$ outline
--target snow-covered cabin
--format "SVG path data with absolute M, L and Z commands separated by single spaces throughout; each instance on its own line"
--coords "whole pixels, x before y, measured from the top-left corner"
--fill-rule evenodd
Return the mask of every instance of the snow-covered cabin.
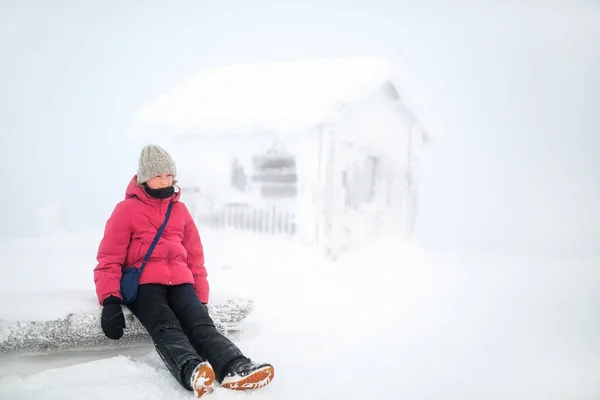
M 416 212 L 416 162 L 420 150 L 428 135 L 417 115 L 398 88 L 393 66 L 384 59 L 370 57 L 270 63 L 257 65 L 236 65 L 202 71 L 143 107 L 134 117 L 131 132 L 138 144 L 156 143 L 166 147 L 176 160 L 183 196 L 200 224 L 207 223 L 261 231 L 267 230 L 292 234 L 304 242 L 314 243 L 333 254 L 354 243 L 382 235 L 399 234 L 410 237 Z

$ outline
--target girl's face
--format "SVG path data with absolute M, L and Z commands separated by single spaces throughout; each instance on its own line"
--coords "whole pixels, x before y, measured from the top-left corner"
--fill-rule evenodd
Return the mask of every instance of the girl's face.
M 152 178 L 146 182 L 147 184 L 150 189 L 159 189 L 166 188 L 173 185 L 173 175 L 169 174 L 161 174 Z

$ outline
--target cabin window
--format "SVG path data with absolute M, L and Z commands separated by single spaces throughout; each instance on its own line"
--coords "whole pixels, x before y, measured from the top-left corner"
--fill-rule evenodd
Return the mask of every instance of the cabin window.
M 362 205 L 370 203 L 374 200 L 376 193 L 376 189 L 379 164 L 379 157 L 369 156 L 359 160 L 356 160 L 348 170 L 344 172 L 343 179 L 346 190 L 346 204 L 351 208 L 358 208 Z
M 297 194 L 297 181 L 296 164 L 295 157 L 286 153 L 275 151 L 271 151 L 257 156 L 253 158 L 253 172 L 251 176 L 252 184 L 258 188 L 262 198 L 284 198 L 295 197 Z

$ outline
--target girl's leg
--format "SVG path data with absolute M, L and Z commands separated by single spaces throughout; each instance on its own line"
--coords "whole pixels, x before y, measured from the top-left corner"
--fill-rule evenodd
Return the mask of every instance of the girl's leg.
M 208 313 L 207 309 L 199 300 L 191 284 L 185 284 L 170 287 L 168 297 L 169 304 L 180 322 L 183 329 L 197 353 L 211 364 L 215 372 L 217 381 L 223 380 L 225 367 L 236 358 L 243 357 L 241 350 L 231 341 L 225 336 L 218 331 Z
M 162 285 L 150 284 L 144 284 L 139 286 L 137 298 L 129 307 L 133 313 L 150 334 L 156 349 L 170 372 L 182 386 L 188 390 L 193 390 L 190 381 L 193 369 L 204 360 L 197 353 L 184 332 L 175 314 L 168 304 L 168 288 Z

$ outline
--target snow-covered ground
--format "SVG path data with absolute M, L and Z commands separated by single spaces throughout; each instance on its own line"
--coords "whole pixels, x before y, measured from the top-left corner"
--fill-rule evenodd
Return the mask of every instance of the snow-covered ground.
M 600 258 L 543 259 L 472 255 L 428 255 L 413 244 L 381 242 L 350 251 L 334 261 L 325 261 L 314 251 L 283 238 L 254 236 L 231 232 L 202 230 L 212 291 L 217 297 L 232 294 L 253 298 L 256 308 L 243 324 L 243 331 L 232 337 L 251 358 L 270 361 L 276 366 L 276 378 L 268 388 L 251 394 L 217 390 L 210 399 L 260 398 L 265 399 L 594 399 L 600 398 L 600 313 L 596 310 L 600 300 Z M 185 399 L 194 397 L 176 384 L 151 346 L 120 350 L 72 352 L 43 356 L 0 356 L 0 399 Z M 96 311 L 92 271 L 99 233 L 10 241 L 0 244 L 3 278 L 0 282 L 0 319 L 51 319 L 78 310 Z

